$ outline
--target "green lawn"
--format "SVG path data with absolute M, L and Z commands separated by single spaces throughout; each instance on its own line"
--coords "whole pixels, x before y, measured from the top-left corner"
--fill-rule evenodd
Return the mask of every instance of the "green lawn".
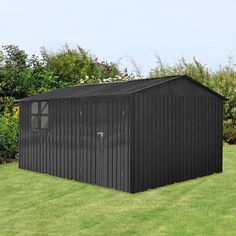
M 99 235 L 182 235 L 236 235 L 236 146 L 229 146 L 224 149 L 224 173 L 184 182 L 132 195 L 113 190 L 77 182 L 18 169 L 16 164 L 0 165 L 0 235 Z

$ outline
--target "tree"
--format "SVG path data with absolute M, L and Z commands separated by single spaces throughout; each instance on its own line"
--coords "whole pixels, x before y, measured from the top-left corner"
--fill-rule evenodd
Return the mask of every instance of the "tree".
M 2 46 L 2 50 L 0 52 L 0 92 L 1 97 L 13 97 L 18 98 L 27 95 L 26 91 L 22 88 L 22 76 L 27 68 L 27 55 L 24 51 L 19 49 L 17 46 L 12 45 L 8 45 L 6 46 Z
M 80 47 L 72 48 L 72 49 L 65 45 L 58 51 L 54 53 L 42 48 L 40 57 L 34 56 L 36 55 L 29 56 L 17 46 L 12 45 L 2 46 L 0 53 L 0 111 L 3 111 L 3 108 L 10 98 L 17 99 L 32 95 L 67 86 L 79 85 L 82 83 L 96 83 L 109 81 L 110 82 L 122 79 L 127 76 L 127 73 L 121 73 L 118 68 L 114 63 L 101 62 L 94 56 Z
M 69 48 L 68 45 L 64 45 L 61 50 L 55 53 L 49 51 L 44 48 L 42 48 L 41 52 L 46 69 L 52 72 L 56 76 L 56 80 L 63 82 L 64 86 L 73 85 L 78 85 L 82 83 L 97 83 L 101 80 L 109 78 L 114 78 L 114 80 L 117 75 L 121 75 L 121 73 L 118 69 L 116 65 L 112 63 L 103 62 L 99 62 L 98 58 L 93 56 L 82 48 L 78 46 L 73 49 Z

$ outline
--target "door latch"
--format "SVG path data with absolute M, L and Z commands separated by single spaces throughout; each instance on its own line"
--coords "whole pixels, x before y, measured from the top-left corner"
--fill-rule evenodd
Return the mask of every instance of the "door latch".
M 96 135 L 100 135 L 101 138 L 103 138 L 104 134 L 105 133 L 100 131 L 96 133 L 98 134 Z

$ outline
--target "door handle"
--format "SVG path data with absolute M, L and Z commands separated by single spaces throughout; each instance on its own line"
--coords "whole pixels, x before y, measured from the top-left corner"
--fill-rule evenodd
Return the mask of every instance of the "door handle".
M 100 131 L 96 133 L 98 134 L 96 135 L 100 135 L 101 138 L 103 138 L 104 134 L 105 133 Z

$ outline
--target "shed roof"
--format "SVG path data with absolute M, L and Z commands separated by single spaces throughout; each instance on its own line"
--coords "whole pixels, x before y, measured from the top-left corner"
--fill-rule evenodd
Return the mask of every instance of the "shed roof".
M 176 79 L 183 78 L 188 79 L 212 93 L 224 100 L 227 100 L 219 94 L 208 88 L 196 81 L 185 75 L 180 76 L 179 74 L 175 76 L 162 77 L 156 78 L 152 78 L 133 80 L 120 82 L 116 82 L 99 84 L 89 84 L 62 88 L 47 92 L 37 95 L 32 96 L 17 100 L 18 102 L 25 101 L 35 101 L 46 100 L 57 99 L 74 98 L 78 98 L 98 96 L 110 96 L 129 95 L 146 89 L 155 86 L 163 84 Z

